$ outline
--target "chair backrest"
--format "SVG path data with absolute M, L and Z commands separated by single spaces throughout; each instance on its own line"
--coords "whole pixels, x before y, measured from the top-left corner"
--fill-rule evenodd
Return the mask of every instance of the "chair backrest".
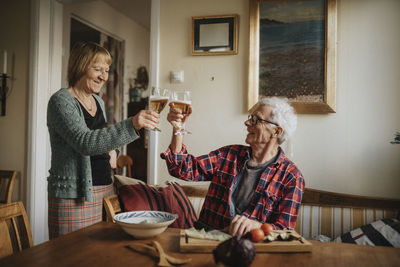
M 4 204 L 7 203 L 11 203 L 12 194 L 13 190 L 14 183 L 17 175 L 17 171 L 5 170 L 0 170 L 0 203 Z
M 349 231 L 383 218 L 396 218 L 400 208 L 400 199 L 393 199 L 373 197 L 338 193 L 319 190 L 309 188 L 305 188 L 300 209 L 297 217 L 297 221 L 295 230 L 305 238 L 309 239 L 319 235 L 324 235 L 331 238 L 335 238 Z
M 127 176 L 132 177 L 132 173 L 131 170 L 133 163 L 133 161 L 131 157 L 127 155 L 120 155 L 117 160 L 117 164 L 116 173 L 118 175 L 122 174 L 121 173 L 119 169 L 124 169 L 122 168 L 127 167 Z
M 190 201 L 196 213 L 197 217 L 199 217 L 202 208 L 204 203 L 205 197 L 207 195 L 209 184 L 205 185 L 201 185 L 197 184 L 198 185 L 181 185 L 182 188 L 186 195 Z M 190 182 L 195 184 L 197 182 Z
M 13 253 L 33 246 L 31 230 L 25 209 L 22 202 L 14 202 L 8 204 L 0 205 L 0 258 L 13 254 Z
M 103 198 L 103 202 L 106 213 L 107 219 L 107 221 L 110 221 L 115 222 L 113 218 L 115 214 L 116 214 L 122 211 L 118 197 L 116 194 L 114 194 Z

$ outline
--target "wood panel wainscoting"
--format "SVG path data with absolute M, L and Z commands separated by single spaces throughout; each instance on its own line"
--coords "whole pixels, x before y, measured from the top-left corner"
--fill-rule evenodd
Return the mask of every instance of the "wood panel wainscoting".
M 334 238 L 361 226 L 383 218 L 398 218 L 400 209 L 400 199 L 394 199 L 362 196 L 356 195 L 338 193 L 306 188 L 302 200 L 302 204 L 297 218 L 296 231 L 304 237 L 308 239 L 319 235 L 323 235 Z

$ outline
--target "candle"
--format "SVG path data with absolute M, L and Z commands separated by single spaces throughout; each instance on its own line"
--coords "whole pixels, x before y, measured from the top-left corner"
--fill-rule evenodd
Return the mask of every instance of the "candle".
M 7 72 L 7 50 L 4 50 L 3 57 L 3 73 L 6 74 Z

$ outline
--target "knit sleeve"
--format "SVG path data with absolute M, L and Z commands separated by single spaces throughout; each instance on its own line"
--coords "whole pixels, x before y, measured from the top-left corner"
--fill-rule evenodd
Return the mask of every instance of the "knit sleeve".
M 109 127 L 95 130 L 91 130 L 87 127 L 83 116 L 81 116 L 79 108 L 70 97 L 62 94 L 55 94 L 49 100 L 47 112 L 47 122 L 48 128 L 53 130 L 64 140 L 78 152 L 84 155 L 91 155 L 102 154 L 127 144 L 140 137 L 133 127 L 131 119 L 129 118 Z

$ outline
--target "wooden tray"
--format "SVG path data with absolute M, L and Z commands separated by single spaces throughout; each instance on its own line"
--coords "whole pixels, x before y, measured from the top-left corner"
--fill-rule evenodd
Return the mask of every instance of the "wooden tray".
M 256 249 L 256 252 L 311 252 L 312 248 L 312 244 L 308 241 L 299 235 L 296 231 L 292 230 L 285 231 L 298 238 L 298 240 L 284 241 L 261 242 L 257 243 L 253 243 Z M 185 231 L 181 229 L 180 238 L 180 252 L 205 253 L 211 253 L 216 247 L 220 242 L 220 241 L 193 238 L 186 236 Z

